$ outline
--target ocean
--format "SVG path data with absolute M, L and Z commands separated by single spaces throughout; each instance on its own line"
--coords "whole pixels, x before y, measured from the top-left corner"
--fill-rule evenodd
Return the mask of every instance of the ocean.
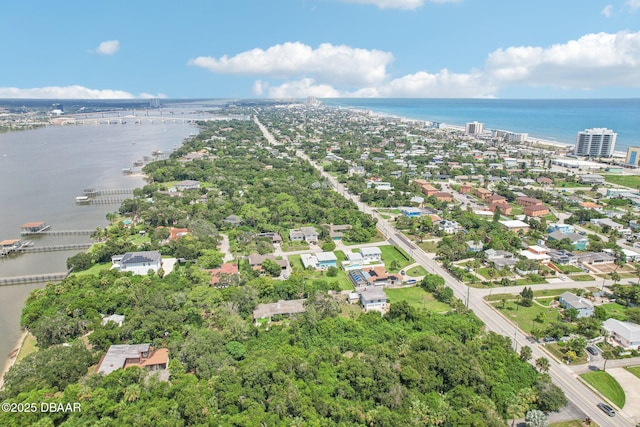
M 571 145 L 575 144 L 577 132 L 589 128 L 606 128 L 611 129 L 618 134 L 615 151 L 626 152 L 627 147 L 640 145 L 640 99 L 558 99 L 554 100 L 478 99 L 360 99 L 322 99 L 323 104 L 328 106 L 351 107 L 396 116 L 462 126 L 469 122 L 476 121 L 483 123 L 486 130 L 496 129 L 528 134 L 532 137 Z

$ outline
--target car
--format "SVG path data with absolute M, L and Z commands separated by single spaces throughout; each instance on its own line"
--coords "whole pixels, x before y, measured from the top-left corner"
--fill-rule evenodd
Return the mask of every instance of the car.
M 401 275 L 405 275 L 406 274 L 405 270 L 401 270 L 400 274 L 401 272 Z
M 414 284 L 418 281 L 415 279 L 410 279 L 405 282 L 408 284 Z
M 545 343 L 554 342 L 556 341 L 555 338 L 551 337 L 544 337 L 543 340 Z
M 596 349 L 592 346 L 589 346 L 585 349 L 592 355 L 597 355 L 598 353 Z
M 598 403 L 598 408 L 600 409 L 608 415 L 608 416 L 613 417 L 616 415 L 616 414 L 613 408 L 608 405 L 604 403 Z
M 578 234 L 582 235 L 586 235 L 586 232 L 582 231 L 579 231 Z

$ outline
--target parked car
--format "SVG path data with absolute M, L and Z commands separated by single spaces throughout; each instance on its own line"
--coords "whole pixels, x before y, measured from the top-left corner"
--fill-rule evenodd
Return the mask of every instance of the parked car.
M 610 406 L 604 403 L 599 403 L 597 406 L 610 417 L 614 417 L 616 413 L 615 412 Z
M 597 355 L 598 353 L 597 349 L 592 346 L 589 346 L 585 349 L 592 355 Z
M 543 340 L 546 343 L 553 342 L 557 341 L 552 337 L 544 337 Z
M 415 284 L 417 282 L 416 279 L 410 279 L 405 282 L 408 284 Z

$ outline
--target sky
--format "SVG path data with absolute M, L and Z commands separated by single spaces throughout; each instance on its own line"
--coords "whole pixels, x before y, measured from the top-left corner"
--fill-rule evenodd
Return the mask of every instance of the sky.
M 0 98 L 77 98 L 86 99 L 171 98 L 327 98 L 346 97 L 413 98 L 640 98 L 640 0 L 231 0 L 113 0 L 102 2 L 69 0 L 62 2 L 36 0 L 5 2 L 0 15 L 0 39 L 2 43 L 0 66 Z

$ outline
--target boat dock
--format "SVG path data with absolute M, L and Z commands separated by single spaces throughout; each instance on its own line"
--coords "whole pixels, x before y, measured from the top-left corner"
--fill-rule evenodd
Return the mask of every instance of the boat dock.
M 8 277 L 0 278 L 0 286 L 16 285 L 23 284 L 37 283 L 50 282 L 56 282 L 61 281 L 69 275 L 71 271 L 66 272 L 50 273 L 43 274 L 20 276 Z
M 24 235 L 34 234 L 46 236 L 71 236 L 75 235 L 77 236 L 84 235 L 89 236 L 96 230 L 84 230 L 63 230 L 47 231 L 35 233 L 22 232 L 21 234 Z
M 59 245 L 39 246 L 27 246 L 16 250 L 16 252 L 29 253 L 45 252 L 75 250 L 82 250 L 90 248 L 94 243 L 77 243 L 75 244 L 63 244 Z

